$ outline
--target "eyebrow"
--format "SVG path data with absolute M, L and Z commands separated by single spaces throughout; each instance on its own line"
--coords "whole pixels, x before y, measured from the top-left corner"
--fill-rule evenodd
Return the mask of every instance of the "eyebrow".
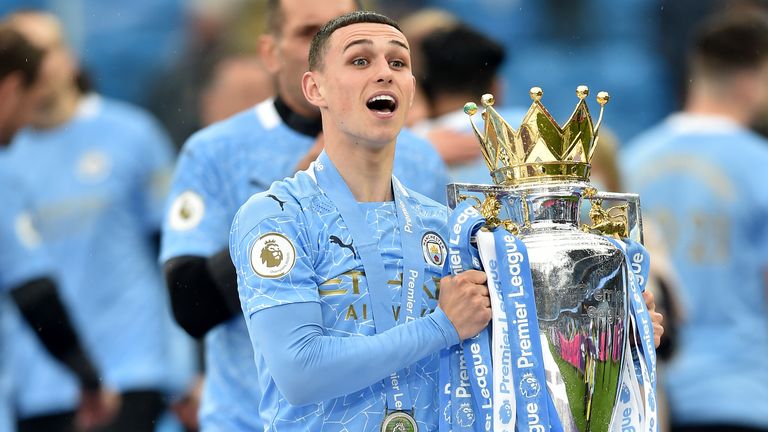
M 373 41 L 370 39 L 358 39 L 350 42 L 344 47 L 343 52 L 355 45 L 372 45 Z M 396 45 L 410 51 L 407 45 L 402 42 L 394 39 L 389 41 L 390 44 Z

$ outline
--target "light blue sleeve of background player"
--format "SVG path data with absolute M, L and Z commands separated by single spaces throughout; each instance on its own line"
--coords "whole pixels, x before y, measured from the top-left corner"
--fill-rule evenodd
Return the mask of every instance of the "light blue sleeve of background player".
M 142 207 L 142 212 L 146 217 L 146 226 L 150 232 L 155 232 L 160 228 L 163 217 L 164 209 L 169 189 L 170 181 L 173 171 L 175 155 L 172 143 L 168 135 L 154 119 L 147 118 L 145 124 L 137 125 L 136 130 L 142 135 L 136 138 L 136 145 L 142 145 L 142 152 L 137 152 L 142 158 L 143 162 L 140 166 L 142 171 L 139 178 L 146 179 L 143 190 L 139 191 L 142 197 L 139 203 Z
M 49 261 L 41 245 L 33 214 L 29 209 L 23 185 L 14 179 L 4 175 L 0 177 L 0 198 L 4 204 L 0 208 L 0 264 L 0 291 L 10 290 L 25 282 L 35 278 L 50 275 L 51 271 Z
M 229 207 L 223 200 L 222 181 L 214 159 L 206 150 L 206 140 L 195 134 L 186 144 L 177 163 L 171 184 L 163 222 L 160 260 L 164 262 L 171 258 L 184 255 L 209 256 L 219 251 L 228 244 L 228 235 L 231 225 L 231 217 L 226 211 Z M 181 211 L 187 211 L 187 219 L 182 218 Z
M 431 143 L 415 134 L 407 129 L 403 129 L 398 136 L 393 168 L 394 175 L 402 182 L 404 186 L 443 204 L 447 202 L 446 186 L 449 182 L 447 167 Z

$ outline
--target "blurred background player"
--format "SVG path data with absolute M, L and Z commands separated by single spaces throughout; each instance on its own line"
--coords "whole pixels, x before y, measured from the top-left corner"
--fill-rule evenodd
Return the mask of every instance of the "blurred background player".
M 502 82 L 498 72 L 505 59 L 505 53 L 502 46 L 478 32 L 464 25 L 458 24 L 449 27 L 438 29 L 423 36 L 419 48 L 422 68 L 418 80 L 424 96 L 428 117 L 413 126 L 415 132 L 425 137 L 431 137 L 431 133 L 439 129 L 452 131 L 456 137 L 450 142 L 452 147 L 471 146 L 471 159 L 450 162 L 448 158 L 450 181 L 482 184 L 489 184 L 491 180 L 488 167 L 480 152 L 480 148 L 472 130 L 467 116 L 463 111 L 464 103 L 471 101 L 478 102 L 483 94 L 501 95 Z M 526 108 L 504 108 L 500 100 L 493 105 L 511 125 L 521 121 Z
M 204 88 L 202 92 L 200 106 L 200 115 L 202 124 L 206 126 L 225 119 L 256 104 L 274 95 L 272 77 L 257 56 L 229 56 L 216 63 L 211 80 Z
M 15 431 L 15 409 L 11 394 L 12 373 L 10 366 L 18 326 L 27 326 L 50 355 L 76 376 L 81 390 L 77 416 L 55 416 L 44 420 L 36 425 L 22 425 L 21 430 L 74 431 L 76 426 L 89 428 L 107 422 L 118 407 L 119 399 L 102 388 L 98 371 L 83 349 L 58 293 L 55 278 L 29 211 L 25 187 L 6 167 L 5 148 L 18 130 L 29 121 L 40 100 L 42 94 L 39 76 L 44 53 L 7 25 L 0 26 L 0 147 L 0 194 L 4 204 L 0 212 L 0 290 L 0 432 Z M 8 304 L 8 292 L 17 309 Z
M 98 431 L 152 431 L 166 404 L 165 396 L 183 381 L 182 365 L 171 365 L 174 337 L 182 337 L 173 329 L 156 258 L 156 241 L 173 154 L 168 140 L 158 126 L 144 113 L 126 105 L 83 92 L 75 83 L 76 65 L 64 44 L 58 21 L 50 14 L 28 12 L 13 14 L 9 23 L 46 52 L 41 76 L 45 94 L 31 121 L 31 128 L 18 135 L 9 153 L 9 163 L 17 174 L 32 187 L 31 203 L 33 215 L 39 222 L 40 236 L 48 247 L 62 285 L 62 296 L 87 350 L 103 373 L 103 381 L 120 392 L 122 403 L 115 419 Z M 75 409 L 77 401 L 77 388 L 72 376 L 42 353 L 38 345 L 22 330 L 14 354 L 14 369 L 25 377 L 15 396 L 21 420 L 33 422 L 49 413 Z
M 252 352 L 237 292 L 235 268 L 229 256 L 228 241 L 232 220 L 239 207 L 253 194 L 267 189 L 272 182 L 294 174 L 298 166 L 306 166 L 322 150 L 321 123 L 318 109 L 306 101 L 301 89 L 301 77 L 308 67 L 307 62 L 310 41 L 319 28 L 329 20 L 359 7 L 353 0 L 275 0 L 268 2 L 267 33 L 259 39 L 259 56 L 274 80 L 276 96 L 194 135 L 184 146 L 172 184 L 170 200 L 163 232 L 162 259 L 176 319 L 194 337 L 206 336 L 206 378 L 200 415 L 202 430 L 250 430 L 262 428 L 256 407 L 262 402 Z M 447 177 L 441 160 L 428 143 L 410 134 L 402 134 L 394 170 L 400 173 L 403 183 L 436 199 L 444 202 Z M 376 101 L 382 110 L 390 109 L 389 100 Z
M 768 303 L 766 299 L 768 260 L 768 194 L 765 171 L 768 160 L 768 142 L 748 129 L 751 123 L 765 114 L 768 107 L 768 22 L 765 14 L 753 13 L 717 16 L 701 27 L 690 52 L 688 91 L 684 110 L 669 117 L 631 143 L 623 156 L 623 170 L 628 179 L 628 189 L 641 194 L 645 216 L 659 224 L 669 245 L 673 264 L 680 277 L 680 286 L 689 305 L 688 319 L 681 325 L 678 352 L 665 369 L 674 430 L 687 431 L 768 431 Z

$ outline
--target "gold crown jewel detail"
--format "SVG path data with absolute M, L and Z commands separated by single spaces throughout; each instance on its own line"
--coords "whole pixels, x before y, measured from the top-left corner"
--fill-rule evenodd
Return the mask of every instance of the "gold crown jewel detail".
M 533 101 L 518 130 L 511 127 L 493 107 L 495 101 L 493 95 L 487 94 L 482 96 L 484 128 L 482 133 L 471 118 L 479 109 L 473 101 L 465 104 L 464 109 L 481 144 L 481 151 L 487 164 L 494 182 L 501 185 L 513 185 L 528 182 L 557 181 L 589 181 L 590 162 L 598 140 L 598 131 L 602 122 L 604 107 L 609 100 L 608 92 L 598 92 L 597 100 L 601 107 L 598 121 L 594 125 L 585 100 L 589 93 L 588 86 L 577 86 L 576 93 L 579 100 L 568 121 L 561 128 L 541 102 L 543 91 L 538 87 L 531 88 L 530 96 Z

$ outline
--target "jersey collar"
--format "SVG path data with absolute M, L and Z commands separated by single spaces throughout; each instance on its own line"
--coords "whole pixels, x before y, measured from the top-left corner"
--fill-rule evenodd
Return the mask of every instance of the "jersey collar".
M 316 137 L 322 130 L 322 124 L 320 116 L 315 119 L 306 118 L 295 112 L 278 96 L 274 100 L 274 105 L 277 112 L 280 117 L 287 126 L 298 133 L 312 137 Z

